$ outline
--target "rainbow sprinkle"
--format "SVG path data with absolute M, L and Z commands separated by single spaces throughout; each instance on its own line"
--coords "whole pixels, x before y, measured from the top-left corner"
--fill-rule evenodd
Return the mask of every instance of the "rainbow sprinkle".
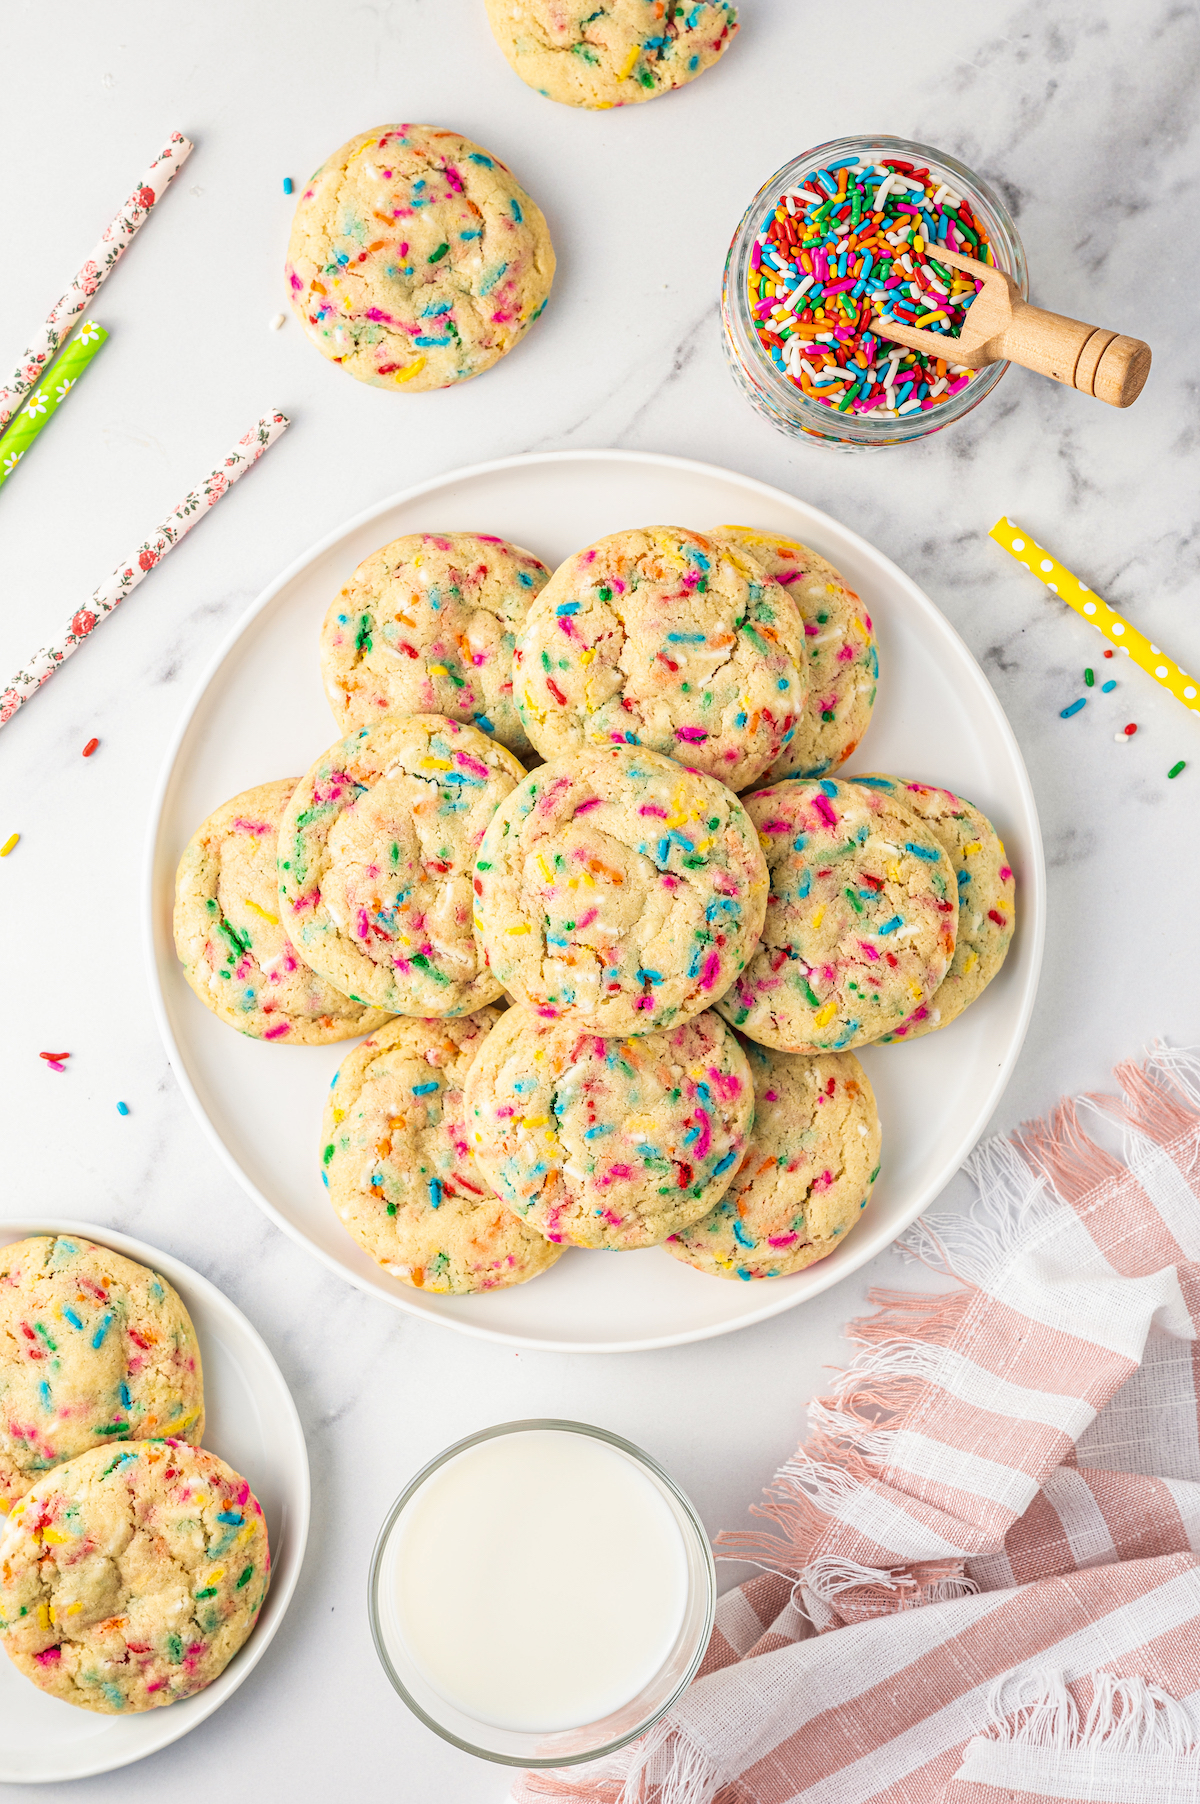
M 6 857 L 13 851 L 19 842 L 20 838 L 20 833 L 13 832 L 0 847 L 0 857 Z
M 1180 760 L 1167 773 L 1168 779 L 1175 779 L 1186 767 L 1186 761 Z
M 803 184 L 779 194 L 750 254 L 749 299 L 757 337 L 776 367 L 809 398 L 842 411 L 896 418 L 931 409 L 962 390 L 977 372 L 885 340 L 870 329 L 878 318 L 956 336 L 980 284 L 936 260 L 936 245 L 994 264 L 988 236 L 965 200 L 922 168 L 892 157 L 873 164 L 849 157 L 809 174 Z

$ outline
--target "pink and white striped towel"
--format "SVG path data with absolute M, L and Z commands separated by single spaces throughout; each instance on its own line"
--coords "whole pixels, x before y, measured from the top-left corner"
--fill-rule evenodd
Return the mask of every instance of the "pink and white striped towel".
M 981 1193 L 970 1217 L 922 1220 L 903 1239 L 908 1250 L 954 1285 L 935 1294 L 877 1293 L 878 1312 L 848 1330 L 862 1348 L 831 1394 L 809 1407 L 810 1438 L 780 1470 L 757 1511 L 767 1528 L 718 1536 L 721 1553 L 760 1564 L 764 1574 L 723 1597 L 701 1675 L 650 1735 L 602 1763 L 519 1775 L 513 1804 L 792 1804 L 1036 1804 L 1069 1799 L 1118 1804 L 1200 1804 L 1200 1057 L 1162 1050 L 1117 1070 L 1124 1095 L 1063 1103 L 1052 1120 L 979 1148 L 969 1167 Z M 1123 1159 L 1108 1154 L 1080 1125 L 1083 1110 L 1124 1128 Z

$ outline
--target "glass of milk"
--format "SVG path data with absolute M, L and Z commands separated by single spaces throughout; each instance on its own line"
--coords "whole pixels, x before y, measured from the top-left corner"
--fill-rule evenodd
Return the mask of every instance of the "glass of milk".
M 673 1704 L 699 1667 L 715 1620 L 715 1571 L 707 1536 L 688 1498 L 647 1454 L 603 1429 L 572 1421 L 530 1420 L 491 1427 L 446 1449 L 417 1474 L 392 1507 L 378 1537 L 370 1570 L 369 1609 L 376 1649 L 393 1686 L 418 1717 L 453 1744 L 489 1760 L 520 1766 L 558 1766 L 595 1759 L 643 1733 Z

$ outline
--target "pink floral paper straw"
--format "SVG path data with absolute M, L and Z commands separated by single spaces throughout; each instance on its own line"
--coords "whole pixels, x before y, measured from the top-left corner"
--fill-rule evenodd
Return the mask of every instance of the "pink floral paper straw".
M 77 650 L 102 618 L 111 613 L 162 558 L 286 430 L 291 421 L 276 410 L 262 417 L 233 447 L 222 462 L 195 491 L 190 492 L 161 526 L 97 588 L 88 602 L 73 615 L 62 638 L 38 650 L 0 694 L 0 727 L 7 723 L 49 677 Z
M 101 239 L 22 356 L 13 374 L 0 390 L 0 431 L 5 427 L 30 389 L 37 383 L 74 322 L 112 270 L 192 150 L 193 144 L 179 132 L 173 132 Z

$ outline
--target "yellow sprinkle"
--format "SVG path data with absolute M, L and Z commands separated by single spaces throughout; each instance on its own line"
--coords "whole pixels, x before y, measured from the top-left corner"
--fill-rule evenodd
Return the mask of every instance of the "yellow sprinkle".
M 19 833 L 13 832 L 0 848 L 0 857 L 7 856 L 16 846 L 19 842 L 20 837 Z
M 7 1500 L 3 1498 L 0 1498 L 0 1515 L 7 1515 L 9 1512 L 10 1506 Z
M 596 655 L 596 648 L 586 648 L 580 655 L 580 663 L 585 666 L 595 659 Z
M 279 918 L 273 914 L 264 909 L 250 898 L 244 898 L 244 905 L 258 914 L 271 925 L 279 925 Z
M 826 1026 L 834 1017 L 837 1013 L 837 1004 L 836 999 L 831 999 L 814 1015 L 814 1025 L 819 1028 Z
M 421 768 L 427 768 L 445 770 L 450 770 L 454 767 L 451 762 L 447 760 L 442 760 L 430 757 L 426 757 L 419 761 Z
M 886 868 L 886 872 L 888 880 L 899 885 L 902 881 L 899 865 L 896 861 L 890 861 Z
M 52 1545 L 62 1545 L 67 1543 L 70 1537 L 52 1528 L 45 1528 L 42 1532 L 42 1539 Z
M 217 1568 L 208 1574 L 206 1584 L 210 1585 L 217 1584 L 225 1575 L 225 1568 Z
M 70 1616 L 81 1612 L 83 1605 L 79 1602 L 75 1602 L 68 1606 L 66 1614 Z
M 345 1118 L 346 1110 L 335 1107 L 332 1111 L 332 1117 L 334 1125 L 338 1125 Z
M 914 998 L 919 1004 L 923 999 L 923 993 L 919 984 L 915 980 L 910 982 L 909 987 Z
M 45 1603 L 40 1603 L 37 1607 L 37 1615 L 39 1627 L 46 1629 L 50 1626 L 48 1608 Z
M 530 1128 L 544 1127 L 548 1124 L 550 1118 L 545 1116 L 539 1117 L 527 1117 L 522 1118 L 521 1125 Z
M 507 930 L 508 935 L 521 935 L 528 934 L 531 930 L 527 924 L 519 924 Z
M 57 1614 L 53 1606 L 49 1606 L 49 1614 L 50 1622 L 53 1624 L 57 1622 Z
M 524 695 L 525 706 L 534 719 L 540 724 L 544 724 L 546 717 L 545 711 L 538 708 L 534 702 L 529 690 L 526 688 Z
M 403 370 L 396 374 L 395 381 L 401 383 L 408 381 L 417 374 L 425 365 L 427 358 L 423 355 Z
M 971 970 L 976 962 L 978 955 L 974 950 L 967 953 L 962 969 L 962 975 L 967 975 Z
M 852 621 L 852 625 L 860 634 L 865 640 L 870 637 L 868 630 L 863 621 L 859 617 L 854 617 Z
M 484 925 L 480 917 L 476 913 L 473 917 L 473 924 L 478 930 L 482 931 Z
M 450 674 L 448 667 L 439 664 L 437 665 L 432 664 L 427 667 L 430 674 L 445 676 Z M 449 769 L 449 766 L 444 767 Z
M 814 931 L 820 928 L 824 916 L 825 910 L 824 904 L 814 912 L 811 925 Z
M 549 865 L 544 855 L 539 853 L 537 861 L 547 882 L 553 883 L 554 879 L 554 871 Z
M 966 844 L 962 849 L 962 856 L 969 857 L 981 851 L 982 847 L 981 842 L 976 841 Z

